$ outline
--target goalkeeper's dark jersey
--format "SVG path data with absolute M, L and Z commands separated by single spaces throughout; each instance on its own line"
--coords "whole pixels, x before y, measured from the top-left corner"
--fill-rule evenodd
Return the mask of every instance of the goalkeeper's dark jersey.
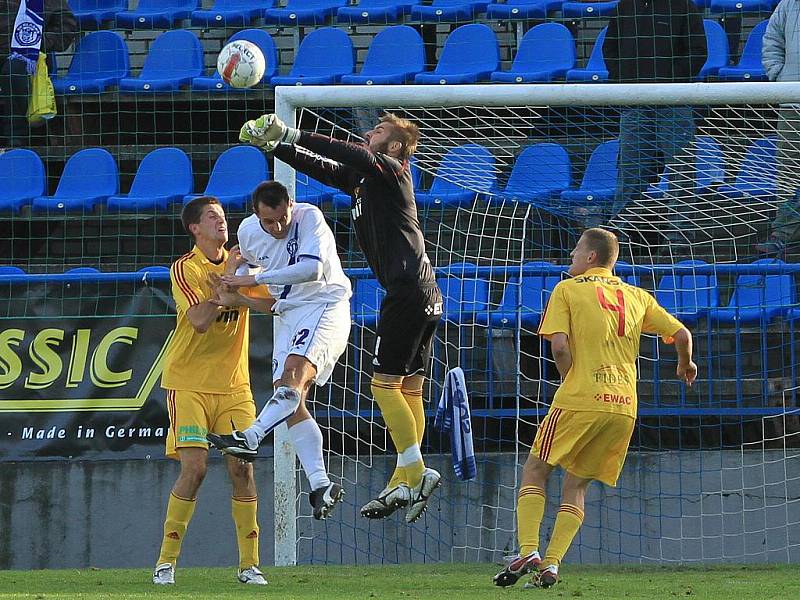
M 435 286 L 435 275 L 425 251 L 424 240 L 418 220 L 412 180 L 408 164 L 379 153 L 373 153 L 366 147 L 303 131 L 295 146 L 280 144 L 274 152 L 274 156 L 309 176 L 343 191 L 352 197 L 351 212 L 357 239 L 371 269 L 380 283 L 390 293 L 404 289 Z

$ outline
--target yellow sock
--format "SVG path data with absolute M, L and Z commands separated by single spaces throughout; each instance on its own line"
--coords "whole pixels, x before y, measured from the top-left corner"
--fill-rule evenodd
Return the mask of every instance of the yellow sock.
M 403 396 L 413 415 L 416 427 L 417 437 L 417 443 L 421 446 L 424 435 L 426 423 L 422 390 L 421 389 L 412 391 L 408 390 L 402 390 Z
M 172 493 L 169 498 L 166 517 L 164 525 L 164 533 L 160 553 L 157 564 L 169 563 L 175 565 L 181 549 L 181 545 L 187 528 L 193 514 L 196 504 L 196 499 L 187 499 L 181 498 Z
M 235 524 L 239 554 L 239 569 L 242 570 L 259 565 L 259 528 L 257 522 L 257 497 L 232 497 L 231 502 L 232 515 Z
M 426 421 L 422 394 L 422 390 L 414 390 L 400 389 L 403 396 L 413 415 L 416 427 L 418 445 L 421 445 L 424 436 Z M 408 475 L 405 467 L 397 465 L 388 486 L 393 487 L 401 483 L 408 483 Z
M 521 488 L 519 492 L 517 504 L 517 515 L 518 535 L 521 556 L 525 556 L 539 549 L 539 535 L 541 523 L 544 514 L 546 501 L 545 490 L 536 486 L 528 485 Z
M 401 390 L 401 383 L 388 382 L 377 378 L 372 378 L 371 389 L 375 400 L 378 404 L 396 449 L 400 457 L 401 466 L 405 468 L 408 484 L 413 487 L 419 484 L 425 467 L 419 447 L 416 425 L 413 413 L 406 402 Z
M 543 563 L 545 566 L 554 565 L 559 566 L 574 538 L 581 526 L 584 518 L 584 512 L 576 506 L 568 504 L 562 504 L 560 507 L 550 541 L 548 545 Z

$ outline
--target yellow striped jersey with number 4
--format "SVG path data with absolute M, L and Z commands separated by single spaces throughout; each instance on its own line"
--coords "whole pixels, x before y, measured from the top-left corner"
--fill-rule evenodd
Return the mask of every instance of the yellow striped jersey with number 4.
M 212 393 L 233 393 L 249 387 L 248 352 L 249 338 L 248 331 L 249 313 L 247 307 L 228 307 L 220 309 L 218 316 L 205 333 L 197 333 L 188 318 L 187 312 L 190 308 L 212 297 L 212 290 L 208 280 L 211 273 L 223 275 L 228 255 L 225 251 L 222 263 L 214 264 L 195 246 L 191 251 L 174 262 L 170 269 L 170 278 L 177 311 L 177 324 L 167 352 L 161 386 L 168 389 Z
M 561 282 L 554 288 L 541 322 L 538 333 L 548 339 L 555 333 L 565 333 L 568 337 L 573 364 L 554 397 L 553 407 L 574 410 L 611 412 L 635 417 L 637 413 L 636 365 L 642 333 L 658 334 L 668 343 L 672 343 L 672 336 L 684 326 L 658 304 L 654 297 L 646 291 L 623 282 L 606 268 L 591 268 L 583 274 Z

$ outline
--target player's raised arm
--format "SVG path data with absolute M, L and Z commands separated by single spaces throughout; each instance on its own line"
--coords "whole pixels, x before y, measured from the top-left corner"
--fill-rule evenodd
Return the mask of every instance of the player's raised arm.
M 278 118 L 273 115 L 264 115 L 258 119 L 249 121 L 241 128 L 239 137 L 240 141 L 253 145 L 262 149 L 297 170 L 327 185 L 331 185 L 345 192 L 350 193 L 349 177 L 340 163 L 315 153 L 303 147 L 288 143 L 281 143 L 283 123 L 279 121 L 281 126 L 275 126 L 274 121 Z
M 379 172 L 381 168 L 373 152 L 365 146 L 342 141 L 318 134 L 306 132 L 286 126 L 275 114 L 269 114 L 247 122 L 240 131 L 240 140 L 261 147 L 269 152 L 277 151 L 281 145 L 298 145 L 304 147 L 322 157 L 335 161 L 364 173 L 370 173 Z

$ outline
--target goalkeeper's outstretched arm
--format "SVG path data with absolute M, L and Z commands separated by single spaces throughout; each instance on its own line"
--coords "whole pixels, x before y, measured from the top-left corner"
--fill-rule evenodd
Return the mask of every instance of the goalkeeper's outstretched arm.
M 365 175 L 382 175 L 384 170 L 374 153 L 365 146 L 335 139 L 315 133 L 305 132 L 288 127 L 273 113 L 245 123 L 240 132 L 240 140 L 261 147 L 270 152 L 276 151 L 284 144 L 301 146 L 320 156 L 331 160 L 356 170 Z
M 279 144 L 272 152 L 273 156 L 291 166 L 296 170 L 323 183 L 337 188 L 349 194 L 351 190 L 350 178 L 341 164 L 318 155 L 301 147 L 284 144 Z

